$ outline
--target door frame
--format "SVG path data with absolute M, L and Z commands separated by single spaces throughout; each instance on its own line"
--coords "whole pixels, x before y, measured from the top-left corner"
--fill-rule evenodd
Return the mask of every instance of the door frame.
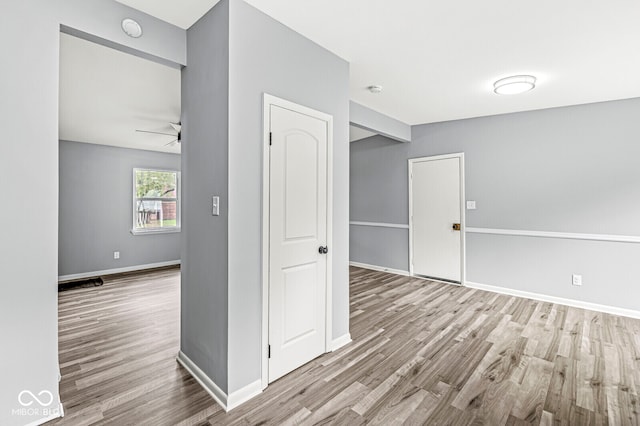
M 333 116 L 263 92 L 263 169 L 262 180 L 263 184 L 262 193 L 262 330 L 261 379 L 263 391 L 268 385 L 268 358 L 269 322 L 269 273 L 270 251 L 269 247 L 270 239 L 270 149 L 270 106 L 276 106 L 325 121 L 327 125 L 327 235 L 326 244 L 329 248 L 326 258 L 326 270 L 325 353 L 330 352 L 332 339 L 332 306 L 333 212 Z
M 413 208 L 413 190 L 412 177 L 413 165 L 417 163 L 442 160 L 454 158 L 458 158 L 460 163 L 460 218 L 461 222 L 460 239 L 460 285 L 464 286 L 466 281 L 466 228 L 465 205 L 466 201 L 465 194 L 465 173 L 464 152 L 433 156 L 414 158 L 408 160 L 409 203 L 409 209 L 408 213 L 409 219 L 409 274 L 414 277 L 413 256 L 413 220 L 412 216 Z

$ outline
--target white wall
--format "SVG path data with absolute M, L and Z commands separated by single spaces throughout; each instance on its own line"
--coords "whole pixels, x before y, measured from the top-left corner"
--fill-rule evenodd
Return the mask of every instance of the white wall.
M 109 0 L 62 0 L 53 2 L 46 0 L 9 0 L 3 2 L 0 29 L 5 60 L 0 81 L 0 110 L 6 143 L 0 156 L 2 203 L 0 219 L 4 229 L 0 251 L 3 296 L 0 300 L 0 333 L 3 343 L 0 359 L 0 425 L 22 425 L 47 417 L 48 413 L 39 412 L 28 415 L 12 415 L 12 410 L 21 408 L 17 398 L 22 389 L 36 393 L 47 389 L 58 401 L 57 303 L 58 197 L 58 98 L 59 32 L 61 23 L 163 58 L 178 63 L 185 63 L 185 31 Z M 145 37 L 137 40 L 127 38 L 118 26 L 125 15 L 138 19 L 147 30 Z M 37 199 L 34 203 L 28 198 L 35 195 Z

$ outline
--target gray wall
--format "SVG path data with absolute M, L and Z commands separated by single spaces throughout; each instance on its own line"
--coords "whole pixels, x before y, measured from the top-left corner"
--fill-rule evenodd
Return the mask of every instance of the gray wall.
M 189 65 L 183 72 L 183 122 L 185 131 L 183 152 L 184 218 L 182 259 L 183 263 L 183 302 L 182 349 L 224 392 L 231 393 L 261 379 L 262 273 L 262 170 L 263 146 L 262 97 L 265 92 L 329 113 L 334 116 L 334 212 L 333 334 L 336 338 L 348 333 L 348 89 L 349 69 L 347 63 L 241 1 L 223 0 L 188 32 Z M 211 217 L 211 195 L 221 195 L 221 217 Z
M 229 2 L 223 0 L 186 32 L 189 66 L 182 71 L 182 155 L 183 201 L 182 206 L 183 220 L 182 231 L 181 350 L 213 380 L 223 391 L 227 392 L 228 322 L 228 176 L 228 87 L 229 65 Z M 220 196 L 220 216 L 215 217 L 211 214 L 213 194 Z
M 465 152 L 466 199 L 477 201 L 477 210 L 467 212 L 467 226 L 471 227 L 640 236 L 640 199 L 637 186 L 640 176 L 637 160 L 640 156 L 640 122 L 637 118 L 640 111 L 640 98 L 417 126 L 413 128 L 412 143 L 400 144 L 382 137 L 375 137 L 351 143 L 351 221 L 362 221 L 408 223 L 407 159 L 456 152 Z M 477 234 L 467 234 L 467 281 L 632 309 L 640 310 L 640 294 L 635 282 L 640 271 L 640 264 L 632 260 L 640 254 L 640 244 L 583 241 Z M 357 248 L 376 240 L 373 234 L 359 230 L 351 241 L 351 260 L 393 267 L 399 263 L 396 256 L 380 259 Z M 571 287 L 571 273 L 583 274 L 583 287 Z M 404 252 L 406 247 L 388 247 L 384 250 Z M 407 234 L 406 230 L 399 229 L 392 232 Z M 384 202 L 379 202 L 381 193 L 385 194 Z
M 333 339 L 348 334 L 348 170 L 349 68 L 348 63 L 242 1 L 231 1 L 230 55 L 229 212 L 229 390 L 233 391 L 260 379 L 261 353 L 261 316 L 262 178 L 263 138 L 262 97 L 265 92 L 330 114 L 334 117 L 333 193 Z
M 42 415 L 28 416 L 11 415 L 11 410 L 16 409 L 18 392 L 27 389 L 34 391 L 48 390 L 58 399 L 57 307 L 58 193 L 58 106 L 59 28 L 61 23 L 176 62 L 184 62 L 185 32 L 177 28 L 110 0 L 62 0 L 53 2 L 46 0 L 9 0 L 3 2 L 0 32 L 6 61 L 0 81 L 0 111 L 7 143 L 0 158 L 3 207 L 0 211 L 0 222 L 5 224 L 0 249 L 3 295 L 0 299 L 0 334 L 4 342 L 11 342 L 10 349 L 2 351 L 0 366 L 0 425 L 19 425 L 42 419 Z M 119 26 L 120 19 L 126 15 L 136 17 L 146 29 L 145 37 L 134 39 L 125 36 Z M 46 208 L 47 214 L 42 215 L 42 210 L 25 208 L 25 194 L 32 194 L 35 188 L 38 194 L 38 203 Z M 24 27 L 37 28 L 33 31 L 24 31 Z
M 409 233 L 407 229 L 402 229 L 373 226 L 352 225 L 350 228 L 350 261 L 372 265 L 380 266 L 401 271 L 408 271 L 409 245 Z
M 350 221 L 371 222 L 408 225 L 407 162 L 409 147 L 414 143 L 404 143 L 395 141 L 382 136 L 373 136 L 350 144 Z M 350 261 L 385 267 L 404 271 L 408 271 L 408 255 L 409 234 L 408 229 L 375 227 L 355 225 L 350 225 Z
M 132 235 L 132 169 L 137 168 L 151 168 L 180 171 L 180 155 L 65 141 L 61 141 L 59 156 L 59 245 L 58 272 L 60 276 L 93 272 L 176 260 L 180 260 L 180 233 L 145 235 Z M 113 259 L 113 251 L 120 251 L 120 260 Z

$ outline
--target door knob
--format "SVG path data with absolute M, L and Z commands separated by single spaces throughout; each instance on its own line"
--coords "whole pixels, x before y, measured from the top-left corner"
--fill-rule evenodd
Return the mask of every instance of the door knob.
M 320 246 L 318 250 L 319 253 L 322 254 L 327 254 L 328 252 L 328 247 L 326 246 Z
M 461 224 L 459 223 L 454 223 L 452 227 L 452 229 L 456 231 L 460 231 L 461 229 Z

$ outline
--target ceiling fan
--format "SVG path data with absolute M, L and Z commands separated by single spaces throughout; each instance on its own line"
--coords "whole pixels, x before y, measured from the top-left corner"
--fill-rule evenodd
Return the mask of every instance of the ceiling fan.
M 181 123 L 179 122 L 177 123 L 169 122 L 169 125 L 175 130 L 176 134 L 172 133 L 168 133 L 162 132 L 152 131 L 136 129 L 136 132 L 155 134 L 170 136 L 177 138 L 165 144 L 164 146 L 172 145 L 181 143 Z

